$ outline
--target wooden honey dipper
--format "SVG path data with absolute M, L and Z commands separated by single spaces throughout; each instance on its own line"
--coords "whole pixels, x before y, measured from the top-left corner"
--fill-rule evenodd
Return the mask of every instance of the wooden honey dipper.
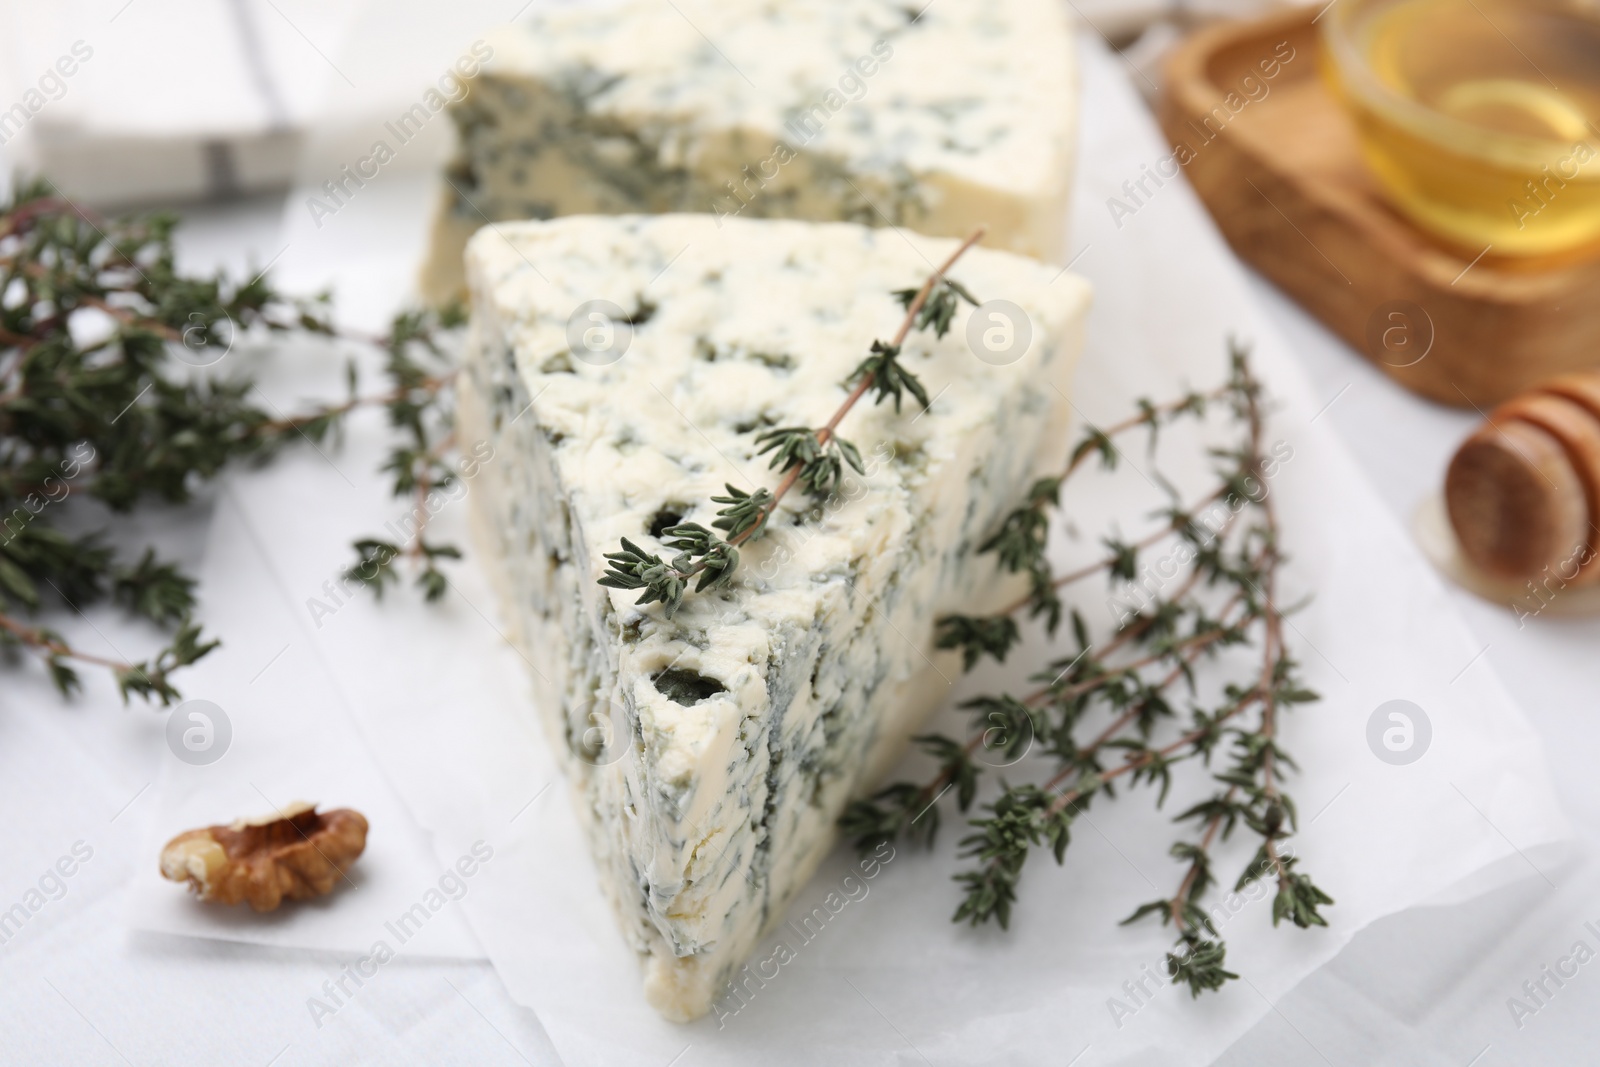
M 1588 585 L 1600 580 L 1600 395 L 1600 370 L 1559 377 L 1502 403 L 1489 414 L 1488 421 L 1461 445 L 1448 468 L 1445 486 L 1446 508 L 1463 555 L 1475 566 L 1495 577 L 1520 581 L 1550 575 L 1565 585 Z

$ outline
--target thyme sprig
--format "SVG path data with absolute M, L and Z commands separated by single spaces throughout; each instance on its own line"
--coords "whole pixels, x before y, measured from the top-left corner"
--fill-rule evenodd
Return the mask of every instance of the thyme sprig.
M 957 852 L 969 865 L 954 877 L 962 892 L 954 922 L 1010 924 L 1028 855 L 1041 846 L 1063 863 L 1076 819 L 1098 798 L 1115 799 L 1117 786 L 1153 788 L 1159 809 L 1184 763 L 1204 768 L 1215 788 L 1173 820 L 1196 828 L 1170 849 L 1185 870 L 1172 895 L 1140 905 L 1125 923 L 1156 915 L 1177 934 L 1167 958 L 1168 975 L 1197 996 L 1238 976 L 1226 969 L 1226 947 L 1202 899 L 1217 883 L 1213 849 L 1241 826 L 1259 838 L 1255 855 L 1234 884 L 1235 892 L 1263 879 L 1274 883 L 1273 924 L 1286 920 L 1301 928 L 1326 924 L 1320 909 L 1334 901 L 1304 874 L 1284 844 L 1297 825 L 1294 804 L 1283 788 L 1283 773 L 1294 766 L 1278 739 L 1282 713 L 1318 697 L 1304 686 L 1284 640 L 1284 613 L 1277 600 L 1282 556 L 1276 507 L 1267 484 L 1275 463 L 1264 446 L 1264 396 L 1244 350 L 1234 345 L 1227 385 L 1162 405 L 1140 400 L 1138 413 L 1112 426 L 1089 429 L 1072 450 L 1060 476 L 1039 480 L 982 546 L 1002 572 L 1027 576 L 1031 593 L 988 616 L 952 616 L 939 620 L 938 644 L 961 652 L 969 671 L 985 654 L 1001 661 L 1021 637 L 1016 617 L 1026 609 L 1053 636 L 1063 619 L 1071 619 L 1071 649 L 1035 678 L 1039 688 L 1020 698 L 1004 693 L 977 697 L 960 705 L 973 718 L 967 740 L 930 733 L 915 740 L 937 762 L 938 772 L 925 783 L 897 782 L 847 808 L 840 826 L 864 850 L 897 839 L 932 846 L 943 806 L 952 802 L 967 821 Z M 1115 437 L 1140 427 L 1149 429 L 1152 453 L 1159 429 L 1222 404 L 1245 430 L 1238 447 L 1212 450 L 1218 486 L 1193 504 L 1164 506 L 1155 531 L 1133 542 L 1107 537 L 1105 557 L 1058 578 L 1045 554 L 1050 519 L 1068 479 L 1093 456 L 1109 470 L 1119 461 Z M 1067 611 L 1056 590 L 1098 573 L 1108 577 L 1115 628 L 1096 639 L 1078 610 Z M 1248 679 L 1226 683 L 1209 703 L 1197 669 L 1227 649 L 1259 644 L 1259 664 Z M 1137 608 L 1117 600 L 1131 597 L 1146 552 L 1169 540 L 1183 565 L 1154 590 L 1148 570 Z M 985 772 L 1032 757 L 1049 769 L 1032 782 L 996 781 L 993 799 L 977 804 Z M 1213 757 L 1225 754 L 1225 765 L 1212 770 Z
M 184 502 L 196 485 L 239 457 L 266 455 L 282 441 L 270 414 L 248 401 L 250 383 L 191 373 L 181 363 L 197 363 L 247 329 L 328 331 L 319 303 L 286 300 L 259 278 L 243 285 L 182 275 L 176 268 L 171 236 L 176 219 L 166 214 L 113 222 L 79 209 L 43 180 L 22 185 L 0 213 L 0 648 L 34 652 L 64 695 L 82 687 L 76 664 L 109 669 L 121 695 L 169 703 L 178 697 L 170 676 L 216 647 L 191 620 L 194 582 L 148 553 L 130 568 L 96 534 L 68 535 L 57 525 L 59 504 L 74 494 L 90 498 L 119 513 L 148 501 Z M 147 660 L 127 662 L 74 649 L 58 632 L 24 621 L 52 599 L 76 609 L 109 597 L 173 633 L 167 645 Z
M 466 323 L 465 309 L 456 304 L 436 311 L 409 310 L 397 315 L 387 336 L 377 340 L 385 352 L 384 372 L 392 387 L 378 398 L 398 439 L 382 468 L 391 474 L 393 495 L 413 500 L 413 508 L 405 524 L 403 543 L 368 536 L 353 543 L 358 559 L 343 573 L 347 580 L 370 588 L 380 599 L 387 584 L 400 582 L 396 562 L 409 558 L 416 566 L 415 583 L 429 602 L 442 598 L 450 584 L 438 565 L 439 560 L 462 558 L 457 546 L 428 540 L 426 533 L 431 514 L 430 495 L 454 486 L 461 475 L 450 459 L 458 444 L 454 432 L 453 390 L 456 374 L 453 357 L 443 344 L 442 336 Z
M 147 549 L 133 564 L 119 558 L 99 534 L 69 534 L 62 529 L 60 505 L 74 495 L 95 500 L 117 514 L 154 502 L 181 503 L 233 461 L 269 458 L 296 441 L 322 442 L 359 406 L 384 405 L 396 427 L 438 426 L 432 408 L 446 381 L 415 368 L 418 347 L 436 349 L 436 334 L 451 324 L 450 316 L 406 315 L 378 343 L 390 349 L 393 389 L 373 396 L 360 396 L 353 370 L 348 376 L 349 397 L 289 418 L 256 396 L 254 380 L 221 359 L 245 337 L 320 336 L 370 344 L 333 326 L 328 298 L 294 299 L 274 290 L 264 273 L 244 283 L 187 274 L 178 268 L 172 236 L 178 218 L 165 213 L 112 221 L 79 208 L 44 179 L 19 185 L 10 203 L 0 207 L 0 650 L 36 656 L 64 696 L 81 688 L 80 666 L 107 669 L 125 702 L 134 697 L 167 705 L 181 698 L 171 676 L 217 647 L 194 620 L 194 580 Z M 125 660 L 85 652 L 29 618 L 53 602 L 78 610 L 107 599 L 169 631 L 167 643 L 149 658 Z M 428 460 L 412 456 L 413 463 L 395 463 L 397 478 L 438 479 Z M 445 557 L 455 549 L 428 544 L 428 560 Z M 426 451 L 439 442 L 436 431 L 411 446 Z
M 962 648 L 967 670 L 985 653 L 1001 662 L 1021 636 L 1013 615 L 1026 606 L 1032 618 L 1044 617 L 1047 632 L 1053 635 L 1061 622 L 1063 606 L 1059 595 L 1061 588 L 1104 570 L 1115 576 L 1131 579 L 1136 568 L 1137 552 L 1189 527 L 1193 511 L 1214 502 L 1226 489 L 1220 489 L 1187 511 L 1174 507 L 1169 510 L 1169 525 L 1130 545 L 1109 537 L 1104 542 L 1111 551 L 1110 557 L 1063 576 L 1053 577 L 1044 558 L 1049 510 L 1059 506 L 1060 487 L 1089 460 L 1098 456 L 1104 469 L 1115 470 L 1120 457 L 1114 439 L 1142 427 L 1148 433 L 1148 450 L 1154 454 L 1162 427 L 1190 418 L 1203 418 L 1210 405 L 1227 399 L 1231 389 L 1225 387 L 1207 392 L 1190 392 L 1175 401 L 1158 405 L 1142 399 L 1137 401 L 1138 413 L 1108 427 L 1089 427 L 1072 450 L 1061 473 L 1036 480 L 1022 503 L 980 547 L 980 552 L 995 552 L 1003 571 L 1029 575 L 1029 593 L 1005 609 L 984 619 L 955 615 L 939 620 L 938 648 Z
M 676 613 L 693 578 L 695 592 L 729 584 L 738 566 L 740 546 L 761 536 L 782 499 L 797 485 L 808 494 L 825 496 L 839 486 L 846 464 L 859 473 L 866 473 L 858 448 L 838 434 L 838 426 L 868 391 L 874 391 L 874 404 L 893 399 L 897 413 L 907 392 L 926 409 L 930 402 L 921 380 L 898 360 L 907 337 L 913 329 L 932 329 L 940 339 L 948 332 L 961 301 L 979 303 L 964 286 L 945 276 L 962 255 L 981 240 L 986 230 L 980 226 L 917 288 L 898 290 L 893 294 L 907 311 L 891 342 L 872 341 L 868 354 L 844 381 L 850 391 L 824 427 L 781 427 L 756 436 L 757 454 L 773 453 L 768 468 L 784 474 L 776 489 L 746 493 L 728 484 L 728 496 L 711 498 L 724 506 L 712 526 L 725 532 L 725 540 L 698 523 L 681 523 L 663 530 L 663 545 L 676 553 L 669 562 L 623 537 L 619 551 L 605 554 L 609 568 L 597 582 L 609 588 L 644 591 L 637 604 L 661 603 L 669 619 Z

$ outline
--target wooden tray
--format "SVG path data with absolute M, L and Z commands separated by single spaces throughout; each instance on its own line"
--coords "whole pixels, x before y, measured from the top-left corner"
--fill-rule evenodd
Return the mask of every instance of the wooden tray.
M 1198 32 L 1169 59 L 1160 119 L 1185 173 L 1235 250 L 1395 380 L 1422 395 L 1447 404 L 1487 407 L 1555 374 L 1600 365 L 1600 249 L 1591 248 L 1557 258 L 1522 259 L 1444 248 L 1388 208 L 1360 156 L 1353 127 L 1321 80 L 1315 8 L 1298 8 L 1255 21 L 1223 24 Z

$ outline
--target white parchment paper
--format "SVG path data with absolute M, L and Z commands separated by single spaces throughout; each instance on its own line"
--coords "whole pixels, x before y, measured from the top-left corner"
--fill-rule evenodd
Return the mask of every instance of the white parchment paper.
M 1270 434 L 1293 452 L 1273 482 L 1293 562 L 1284 576 L 1285 598 L 1315 594 L 1288 632 L 1310 685 L 1325 697 L 1289 718 L 1284 739 L 1305 770 L 1292 784 L 1301 809 L 1304 866 L 1336 899 L 1327 931 L 1272 930 L 1267 904 L 1233 899 L 1223 921 L 1230 966 L 1245 978 L 1200 1001 L 1149 979 L 1171 939 L 1165 929 L 1115 925 L 1138 902 L 1170 894 L 1182 869 L 1167 856 L 1171 811 L 1156 814 L 1143 794 L 1095 807 L 1080 821 L 1064 868 L 1034 857 L 1010 931 L 953 927 L 951 826 L 933 856 L 902 849 L 810 939 L 789 937 L 796 956 L 722 1015 L 685 1027 L 659 1021 L 642 1000 L 637 966 L 614 929 L 561 781 L 545 751 L 520 660 L 500 638 L 493 592 L 470 564 L 454 569 L 451 594 L 431 608 L 406 595 L 333 601 L 322 587 L 348 559 L 350 543 L 403 513 L 375 472 L 385 441 L 379 418 L 355 419 L 342 449 L 305 450 L 233 480 L 219 509 L 204 570 L 205 617 L 246 659 L 210 659 L 191 674 L 186 694 L 214 701 L 245 727 L 220 766 L 241 777 L 274 775 L 271 789 L 364 808 L 388 784 L 431 839 L 433 862 L 412 865 L 392 903 L 362 906 L 358 923 L 381 938 L 389 907 L 415 898 L 479 841 L 493 852 L 431 922 L 463 914 L 515 999 L 534 1008 L 567 1063 L 951 1063 L 1206 1064 L 1371 921 L 1418 904 L 1545 874 L 1566 831 L 1533 734 L 1452 613 L 1436 578 L 1317 419 L 1324 406 L 1250 303 L 1240 270 L 1186 186 L 1169 180 L 1117 224 L 1106 202 L 1167 152 L 1116 61 L 1089 39 L 1082 46 L 1084 101 L 1072 268 L 1094 282 L 1097 296 L 1075 402 L 1083 418 L 1099 422 L 1125 415 L 1134 397 L 1219 381 L 1229 334 L 1247 339 L 1279 405 Z M 381 193 L 352 203 L 343 258 L 331 228 L 319 244 L 318 267 L 372 294 L 403 278 L 415 256 L 416 217 L 431 191 L 396 180 Z M 1120 514 L 1128 534 L 1151 496 L 1142 449 L 1130 448 L 1118 479 L 1093 479 L 1068 505 L 1080 538 L 1061 537 L 1053 549 L 1061 563 L 1092 558 L 1101 516 Z M 1427 755 L 1406 767 L 1381 762 L 1367 746 L 1368 717 L 1390 699 L 1412 700 L 1432 723 Z M 325 355 L 315 367 L 282 364 L 262 387 L 284 408 L 331 385 L 337 368 Z M 794 914 L 811 913 L 851 872 L 854 858 L 841 848 L 799 895 Z M 1018 659 L 952 686 L 956 697 L 1021 680 L 1043 652 L 1032 646 Z M 435 519 L 438 536 L 465 542 L 465 502 L 455 500 Z M 343 923 L 355 899 L 381 881 L 376 870 L 325 908 Z M 295 935 L 307 947 L 346 947 L 349 937 L 312 924 Z M 135 908 L 134 923 L 174 931 L 185 923 L 148 905 Z M 299 782 L 290 739 L 326 747 Z M 253 671 L 287 640 L 295 658 L 252 681 Z M 380 244 L 379 212 L 395 212 L 394 245 Z M 1201 464 L 1178 456 L 1173 472 L 1193 477 Z M 350 310 L 369 322 L 384 308 L 375 304 Z M 1104 614 L 1103 597 L 1090 592 L 1084 610 Z M 1224 850 L 1222 870 L 1248 857 Z M 216 935 L 200 918 L 188 932 Z

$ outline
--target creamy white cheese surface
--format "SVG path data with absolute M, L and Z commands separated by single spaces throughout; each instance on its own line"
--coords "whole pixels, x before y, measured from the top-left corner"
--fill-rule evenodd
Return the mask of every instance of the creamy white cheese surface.
M 670 557 L 654 532 L 679 519 L 711 526 L 726 482 L 748 491 L 779 482 L 755 448 L 762 428 L 822 425 L 846 396 L 845 381 L 876 339 L 889 340 L 903 313 L 890 291 L 918 286 L 957 242 L 862 226 L 669 215 L 566 218 L 483 229 L 467 253 L 474 322 L 461 392 L 462 442 L 489 441 L 495 451 L 473 496 L 515 641 L 534 668 L 541 715 L 570 773 L 608 896 L 645 968 L 647 997 L 667 1017 L 686 1020 L 705 1013 L 835 840 L 835 823 L 848 799 L 871 788 L 959 670 L 932 648 L 937 616 L 990 608 L 999 592 L 993 557 L 975 551 L 1039 473 L 1065 461 L 1069 383 L 1089 298 L 1085 283 L 1057 267 L 982 247 L 967 253 L 951 274 L 982 300 L 1008 300 L 1025 313 L 1030 343 L 1010 356 L 970 347 L 966 306 L 944 339 L 913 332 L 901 359 L 934 397 L 931 406 L 860 403 L 840 427 L 869 465 L 828 501 L 791 492 L 763 538 L 746 546 L 732 587 L 687 596 L 675 617 L 596 583 L 623 537 Z M 609 301 L 634 319 L 625 351 L 593 353 L 581 343 L 591 301 Z
M 726 216 L 845 220 L 955 237 L 987 224 L 992 246 L 1059 260 L 1076 134 L 1076 74 L 1067 9 L 1055 0 L 942 0 L 922 7 L 897 0 L 640 0 L 614 8 L 552 11 L 490 37 L 493 57 L 452 113 L 461 136 L 460 156 L 449 170 L 425 284 L 440 299 L 460 288 L 459 248 L 484 220 L 539 219 L 577 213 L 702 212 Z

